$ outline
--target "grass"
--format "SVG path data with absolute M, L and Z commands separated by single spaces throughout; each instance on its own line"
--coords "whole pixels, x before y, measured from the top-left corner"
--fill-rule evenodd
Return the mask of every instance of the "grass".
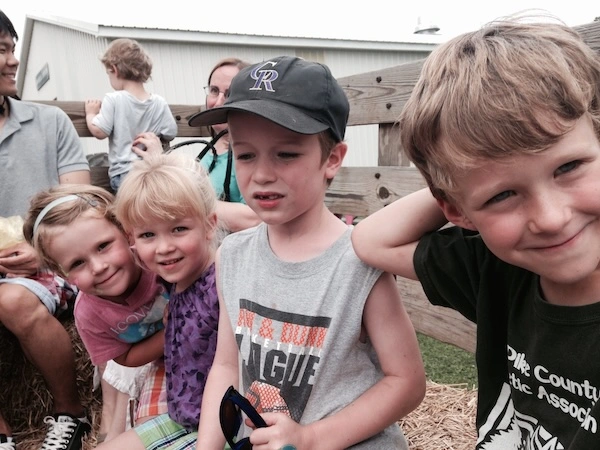
M 417 332 L 417 335 L 425 367 L 427 378 L 437 383 L 446 384 L 465 384 L 469 387 L 477 388 L 477 377 L 475 360 L 475 356 L 471 353 L 422 334 Z

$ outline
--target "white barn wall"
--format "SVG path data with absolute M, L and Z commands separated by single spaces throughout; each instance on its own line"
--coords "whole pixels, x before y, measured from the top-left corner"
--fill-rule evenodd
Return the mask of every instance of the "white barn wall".
M 311 48 L 276 45 L 251 46 L 214 43 L 199 43 L 158 39 L 169 30 L 156 30 L 157 39 L 147 39 L 135 36 L 135 28 L 129 37 L 137 39 L 147 51 L 153 60 L 153 74 L 147 85 L 147 89 L 162 96 L 171 104 L 205 104 L 204 88 L 209 72 L 220 58 L 235 56 L 253 63 L 283 54 L 294 55 L 327 64 L 336 78 L 385 68 L 427 57 L 428 51 L 389 51 L 365 49 Z M 99 60 L 111 38 L 102 36 L 49 22 L 34 20 L 21 97 L 25 100 L 45 100 L 82 101 L 88 98 L 100 98 L 111 89 L 105 70 Z M 346 140 L 350 146 L 344 166 L 376 166 L 378 138 L 377 125 L 350 127 L 347 131 Z M 86 154 L 107 151 L 107 140 L 99 141 L 94 138 L 83 138 Z M 35 75 L 47 62 L 51 79 L 38 91 L 36 87 Z M 176 139 L 175 143 L 184 139 Z
M 22 96 L 24 100 L 56 100 L 67 101 L 80 100 L 103 93 L 106 89 L 110 89 L 107 76 L 100 62 L 99 58 L 108 42 L 106 38 L 98 38 L 86 33 L 41 22 L 35 22 L 25 77 L 25 81 Z M 47 62 L 50 72 L 50 79 L 38 92 L 35 77 L 37 73 Z
M 224 45 L 181 43 L 177 44 L 153 41 L 139 41 L 154 61 L 152 80 L 147 83 L 148 89 L 165 97 L 170 104 L 204 104 L 205 98 L 204 87 L 207 83 L 208 74 L 216 62 L 225 57 L 237 57 L 252 63 L 264 60 L 282 54 L 294 54 L 294 50 L 290 48 L 261 48 L 239 47 Z
M 83 32 L 42 22 L 35 21 L 33 27 L 31 45 L 29 53 L 22 95 L 22 99 L 31 101 L 42 100 L 81 101 L 90 98 L 102 98 L 103 93 L 111 90 L 107 75 L 98 59 L 109 41 L 105 38 L 99 38 Z M 107 142 L 98 140 L 94 138 L 82 138 L 86 154 L 107 151 Z M 46 63 L 49 67 L 50 77 L 47 83 L 38 91 L 36 84 L 36 75 Z

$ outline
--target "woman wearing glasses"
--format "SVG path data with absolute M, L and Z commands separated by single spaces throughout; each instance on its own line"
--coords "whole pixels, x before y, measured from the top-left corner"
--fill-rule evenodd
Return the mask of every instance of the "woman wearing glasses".
M 222 135 L 217 139 L 211 152 L 202 158 L 201 163 L 209 172 L 211 181 L 220 201 L 217 208 L 217 214 L 220 219 L 230 231 L 237 231 L 259 224 L 258 216 L 245 203 L 238 188 L 233 161 L 233 155 L 230 146 L 226 123 L 211 126 L 210 128 L 213 139 L 220 134 Z M 250 64 L 238 58 L 226 58 L 219 61 L 210 72 L 207 86 L 204 87 L 206 95 L 206 110 L 223 105 L 229 92 L 229 87 L 233 78 L 241 69 Z M 194 126 L 194 115 L 189 120 L 189 126 Z
M 213 140 L 219 135 L 212 149 L 212 155 L 206 155 L 201 162 L 210 173 L 212 182 L 218 197 L 225 201 L 232 202 L 244 202 L 238 187 L 233 166 L 226 123 L 209 126 Z M 234 76 L 243 68 L 249 64 L 237 58 L 225 58 L 218 62 L 211 71 L 208 78 L 208 83 L 204 88 L 206 96 L 206 110 L 223 105 L 229 93 L 229 87 Z M 189 121 L 190 126 L 194 126 L 194 116 Z

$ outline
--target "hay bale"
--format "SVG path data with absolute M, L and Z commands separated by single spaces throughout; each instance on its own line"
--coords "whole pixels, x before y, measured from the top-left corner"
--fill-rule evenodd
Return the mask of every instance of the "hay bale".
M 444 385 L 428 381 L 426 394 L 425 398 L 419 407 L 399 422 L 408 441 L 410 450 L 470 450 L 475 447 L 476 439 L 476 430 L 475 423 L 477 396 L 477 391 L 469 388 L 465 385 Z
M 52 398 L 40 373 L 25 357 L 16 338 L 4 327 L 0 325 L 0 340 L 3 344 L 0 348 L 0 405 L 2 405 L 2 413 L 13 429 L 13 433 L 18 442 L 18 450 L 38 450 L 45 436 L 46 427 L 42 419 L 52 411 Z M 86 407 L 95 432 L 87 440 L 85 450 L 95 448 L 95 436 L 100 423 L 101 411 L 101 394 L 97 391 L 92 393 L 93 381 L 93 366 L 77 332 L 73 319 L 70 317 L 62 320 L 72 340 L 76 358 L 77 380 L 80 397 L 84 407 Z

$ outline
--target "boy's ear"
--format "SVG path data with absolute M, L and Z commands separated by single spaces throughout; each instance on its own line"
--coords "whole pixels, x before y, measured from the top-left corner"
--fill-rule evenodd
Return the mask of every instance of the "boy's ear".
M 326 179 L 333 179 L 336 174 L 341 166 L 344 158 L 347 151 L 347 144 L 344 142 L 340 142 L 335 145 L 331 151 L 329 156 L 325 163 L 326 167 L 325 173 Z
M 447 220 L 452 223 L 462 228 L 474 231 L 478 231 L 472 223 L 462 212 L 458 207 L 448 201 L 444 200 L 437 199 L 438 206 L 441 208 Z

